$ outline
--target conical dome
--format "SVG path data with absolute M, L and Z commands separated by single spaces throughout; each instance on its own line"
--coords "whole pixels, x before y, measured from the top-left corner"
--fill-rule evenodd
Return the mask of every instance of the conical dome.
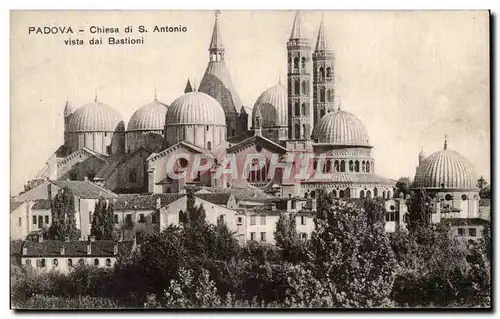
M 369 146 L 369 138 L 366 127 L 358 117 L 351 113 L 341 110 L 336 110 L 329 113 L 322 117 L 315 126 L 311 137 L 318 143 L 322 143 L 334 145 L 353 146 Z
M 207 94 L 200 92 L 191 92 L 183 95 L 178 98 L 171 103 L 166 114 L 166 125 L 178 126 L 179 125 L 219 125 L 226 126 L 224 111 L 219 103 L 212 97 Z
M 107 132 L 124 131 L 125 126 L 121 116 L 115 109 L 108 105 L 102 103 L 98 101 L 94 101 L 93 103 L 86 104 L 78 109 L 71 115 L 68 127 L 66 132 Z
M 143 106 L 134 113 L 130 119 L 128 124 L 127 131 L 161 131 L 164 129 L 166 113 L 167 113 L 167 105 L 163 104 L 156 99 L 148 104 Z
M 443 149 L 432 154 L 423 160 L 417 170 L 413 185 L 418 188 L 447 188 L 470 189 L 476 189 L 477 179 L 473 166 L 467 159 L 457 152 L 447 149 Z
M 279 83 L 265 90 L 259 97 L 255 103 L 252 114 L 252 119 L 255 120 L 256 112 L 259 109 L 261 113 L 261 117 L 262 127 L 269 127 L 282 126 L 287 127 L 288 123 L 288 102 L 287 89 L 285 85 Z

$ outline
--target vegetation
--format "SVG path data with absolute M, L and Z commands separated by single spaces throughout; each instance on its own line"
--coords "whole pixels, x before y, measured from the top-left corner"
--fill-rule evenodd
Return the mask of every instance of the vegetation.
M 76 227 L 74 201 L 74 197 L 72 193 L 67 187 L 59 190 L 52 201 L 51 206 L 52 223 L 48 230 L 46 235 L 48 239 L 57 240 L 65 240 L 65 238 L 69 238 L 71 240 L 77 240 L 80 236 L 80 232 Z
M 114 214 L 113 203 L 106 201 L 104 198 L 100 198 L 96 204 L 93 215 L 91 225 L 91 235 L 95 237 L 96 240 L 112 240 L 114 236 L 113 237 L 114 227 Z
M 195 206 L 194 199 L 190 195 L 181 226 L 169 226 L 160 233 L 145 236 L 144 241 L 132 254 L 121 256 L 113 269 L 108 270 L 80 265 L 67 274 L 52 272 L 42 274 L 34 272 L 29 268 L 12 267 L 11 280 L 13 306 L 24 308 L 153 308 L 296 307 L 432 307 L 467 306 L 488 307 L 490 303 L 491 280 L 490 271 L 491 255 L 490 230 L 486 227 L 484 239 L 469 245 L 454 238 L 446 224 L 434 225 L 429 222 L 432 210 L 423 191 L 411 193 L 408 230 L 399 229 L 393 234 L 384 233 L 384 213 L 383 201 L 369 199 L 362 201 L 340 201 L 325 193 L 318 194 L 318 209 L 314 220 L 315 229 L 310 240 L 299 239 L 295 227 L 295 215 L 286 214 L 280 216 L 275 235 L 277 246 L 252 242 L 239 246 L 236 237 L 220 218 L 216 225 L 206 223 L 204 206 Z
M 412 183 L 409 177 L 401 177 L 397 182 L 395 186 L 396 187 L 395 196 L 395 197 L 399 197 L 401 193 L 403 194 L 406 199 L 406 196 L 411 194 Z

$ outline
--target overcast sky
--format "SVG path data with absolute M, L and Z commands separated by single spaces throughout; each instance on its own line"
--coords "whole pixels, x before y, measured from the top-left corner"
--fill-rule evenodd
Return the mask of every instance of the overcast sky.
M 428 155 L 443 148 L 445 132 L 448 136 L 448 148 L 458 151 L 471 161 L 478 174 L 490 179 L 489 40 L 488 12 L 484 11 L 416 12 L 324 11 L 327 41 L 336 54 L 337 94 L 341 97 L 341 109 L 357 114 L 367 127 L 374 150 L 376 173 L 391 178 L 406 176 L 413 178 L 420 148 Z M 19 192 L 26 180 L 31 179 L 63 141 L 63 111 L 66 98 L 75 107 L 91 102 L 96 91 L 100 101 L 116 108 L 127 122 L 135 110 L 153 100 L 155 88 L 159 99 L 168 105 L 183 92 L 187 78 L 199 84 L 208 61 L 208 51 L 214 16 L 213 11 L 119 11 L 113 12 L 46 11 L 42 12 L 12 12 L 11 20 L 11 194 Z M 245 106 L 252 107 L 258 96 L 267 88 L 286 78 L 286 42 L 290 34 L 294 11 L 223 11 L 219 18 L 221 31 L 226 51 L 226 60 L 235 85 Z M 143 25 L 151 31 L 144 36 L 146 44 L 134 46 L 66 46 L 63 40 L 80 38 L 86 42 L 92 37 L 88 30 L 91 25 L 120 28 L 120 37 L 141 37 L 138 32 L 128 35 L 123 32 L 125 27 Z M 318 11 L 302 11 L 304 31 L 314 44 L 322 14 Z M 28 35 L 29 26 L 71 26 L 76 35 Z M 187 26 L 187 33 L 151 33 L 155 26 Z M 79 28 L 85 28 L 85 35 L 77 35 Z

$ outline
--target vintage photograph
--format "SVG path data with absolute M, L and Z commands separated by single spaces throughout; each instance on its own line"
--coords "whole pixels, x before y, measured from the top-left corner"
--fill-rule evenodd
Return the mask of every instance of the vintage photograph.
M 352 11 L 314 10 L 248 11 L 214 10 L 180 11 L 163 10 L 137 11 L 20 10 L 10 12 L 10 305 L 15 310 L 100 309 L 313 309 L 443 309 L 466 308 L 491 309 L 491 204 L 490 11 Z

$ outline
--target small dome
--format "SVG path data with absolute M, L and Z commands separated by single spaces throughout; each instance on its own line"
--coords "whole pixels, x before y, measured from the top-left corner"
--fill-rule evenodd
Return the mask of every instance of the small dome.
M 436 152 L 427 157 L 419 166 L 417 170 L 414 182 L 414 186 L 418 188 L 448 188 L 471 189 L 476 189 L 477 179 L 474 169 L 470 162 L 458 152 L 445 149 Z
M 124 131 L 124 123 L 120 114 L 113 108 L 96 100 L 95 102 L 87 104 L 79 108 L 72 114 L 70 118 L 67 132 L 105 132 Z
M 335 145 L 364 146 L 369 146 L 369 139 L 366 127 L 364 125 L 358 117 L 351 113 L 341 110 L 335 110 L 335 111 L 328 113 L 320 119 L 313 129 L 312 138 L 319 143 L 325 143 Z
M 225 114 L 221 105 L 213 97 L 201 92 L 191 92 L 185 94 L 174 100 L 168 108 L 166 115 L 166 125 L 184 125 L 188 124 L 207 125 L 226 125 Z
M 130 119 L 128 124 L 127 131 L 160 131 L 164 130 L 165 120 L 166 115 L 168 106 L 162 103 L 155 99 L 154 101 L 148 104 L 143 106 L 134 113 Z
M 259 97 L 255 103 L 252 114 L 252 119 L 254 120 L 256 115 L 256 111 L 259 107 L 261 114 L 262 127 L 284 126 L 288 126 L 288 95 L 286 86 L 280 83 L 273 86 L 264 91 Z

